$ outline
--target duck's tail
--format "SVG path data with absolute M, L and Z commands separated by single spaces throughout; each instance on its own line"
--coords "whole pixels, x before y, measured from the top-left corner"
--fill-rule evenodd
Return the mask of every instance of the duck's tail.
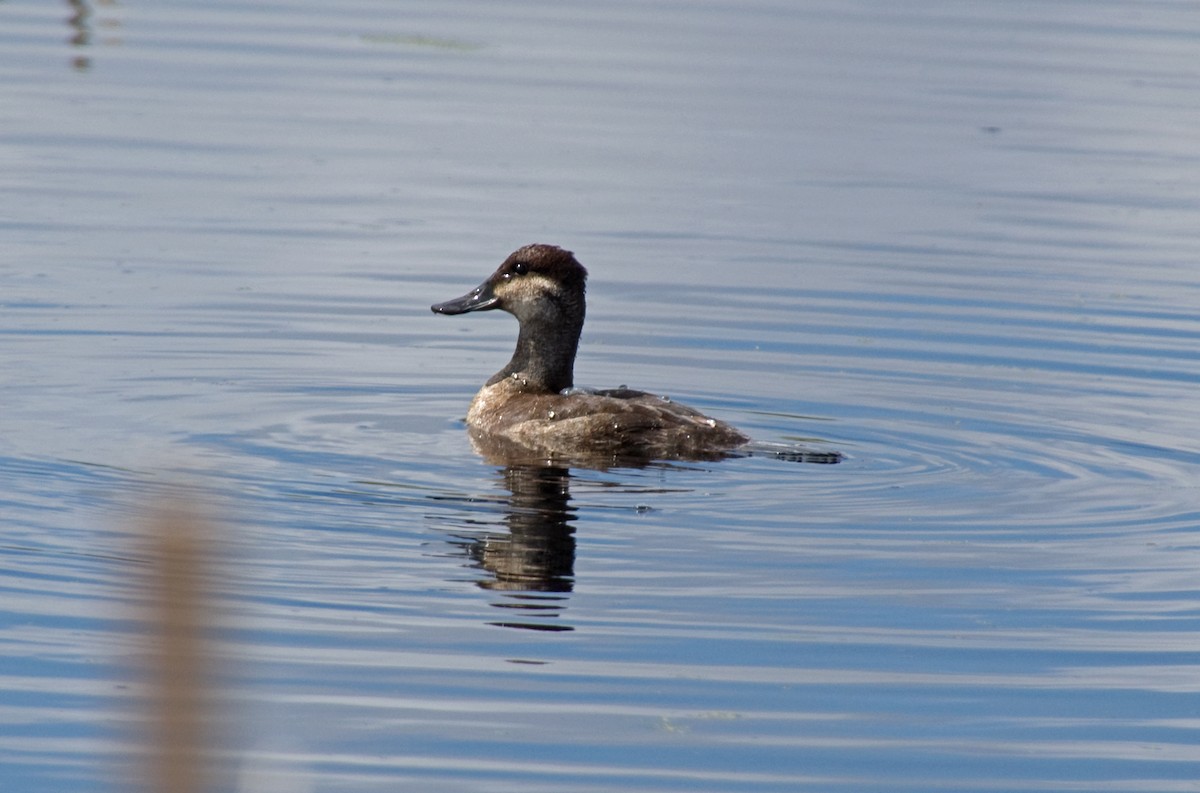
M 791 462 L 817 464 L 836 464 L 845 459 L 844 455 L 836 451 L 815 449 L 796 444 L 778 443 L 753 440 L 737 449 L 737 454 L 750 457 L 766 457 Z

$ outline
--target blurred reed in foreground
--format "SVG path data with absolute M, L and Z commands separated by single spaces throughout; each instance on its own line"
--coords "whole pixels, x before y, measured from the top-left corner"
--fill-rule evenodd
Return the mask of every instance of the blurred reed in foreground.
M 159 507 L 146 522 L 141 557 L 147 561 L 139 595 L 142 606 L 144 633 L 139 642 L 142 659 L 142 679 L 147 691 L 138 721 L 145 725 L 139 761 L 134 770 L 137 787 L 150 793 L 202 793 L 213 789 L 223 775 L 218 773 L 216 747 L 219 743 L 215 705 L 216 665 L 213 635 L 216 625 L 212 588 L 213 553 L 215 545 L 213 524 L 190 506 L 178 501 Z

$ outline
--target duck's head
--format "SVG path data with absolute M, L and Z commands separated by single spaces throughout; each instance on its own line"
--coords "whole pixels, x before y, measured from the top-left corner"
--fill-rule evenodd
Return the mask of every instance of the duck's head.
M 581 326 L 585 308 L 584 297 L 587 272 L 570 251 L 548 244 L 531 244 L 514 251 L 487 280 L 468 293 L 458 298 L 431 306 L 432 312 L 450 315 L 497 309 L 509 312 L 522 322 L 542 322 L 557 323 L 573 320 Z
M 509 376 L 518 376 L 532 390 L 558 392 L 573 385 L 573 365 L 585 315 L 585 288 L 587 273 L 571 252 L 553 245 L 533 244 L 521 248 L 511 254 L 489 278 L 473 290 L 459 298 L 431 306 L 432 312 L 450 315 L 498 309 L 508 312 L 519 320 L 520 328 L 516 349 L 508 365 L 489 380 L 489 385 Z

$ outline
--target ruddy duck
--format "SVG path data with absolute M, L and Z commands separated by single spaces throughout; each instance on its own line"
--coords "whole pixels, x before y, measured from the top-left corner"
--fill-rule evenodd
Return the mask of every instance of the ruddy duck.
M 434 313 L 453 315 L 501 308 L 519 319 L 519 337 L 510 363 L 489 379 L 471 403 L 466 420 L 473 439 L 495 450 L 498 444 L 510 452 L 524 449 L 542 456 L 573 458 L 715 459 L 733 454 L 751 440 L 732 426 L 665 397 L 623 387 L 605 390 L 576 389 L 573 380 L 573 368 L 585 315 L 586 271 L 570 251 L 552 245 L 532 244 L 514 251 L 486 281 L 462 297 L 430 307 Z

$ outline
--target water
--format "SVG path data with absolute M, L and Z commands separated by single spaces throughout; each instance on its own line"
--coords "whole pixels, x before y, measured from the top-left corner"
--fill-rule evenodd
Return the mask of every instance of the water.
M 1195 95 L 1200 14 L 1190 3 L 828 4 L 506 3 L 46 4 L 0 3 L 0 356 L 5 378 L 0 426 L 0 756 L 5 790 L 121 790 L 136 742 L 134 581 L 144 560 L 134 535 L 145 507 L 182 482 L 222 518 L 221 656 L 231 702 L 224 758 L 235 790 L 662 791 L 1194 790 L 1200 774 L 1200 605 L 1198 347 L 1200 162 Z M 503 470 L 472 452 L 460 420 L 476 387 L 508 359 L 516 327 L 508 316 L 433 317 L 427 307 L 475 286 L 514 247 L 537 240 L 570 247 L 593 274 L 577 381 L 667 392 L 770 442 L 802 442 L 848 455 L 841 465 L 800 465 L 756 458 L 631 469 Z

